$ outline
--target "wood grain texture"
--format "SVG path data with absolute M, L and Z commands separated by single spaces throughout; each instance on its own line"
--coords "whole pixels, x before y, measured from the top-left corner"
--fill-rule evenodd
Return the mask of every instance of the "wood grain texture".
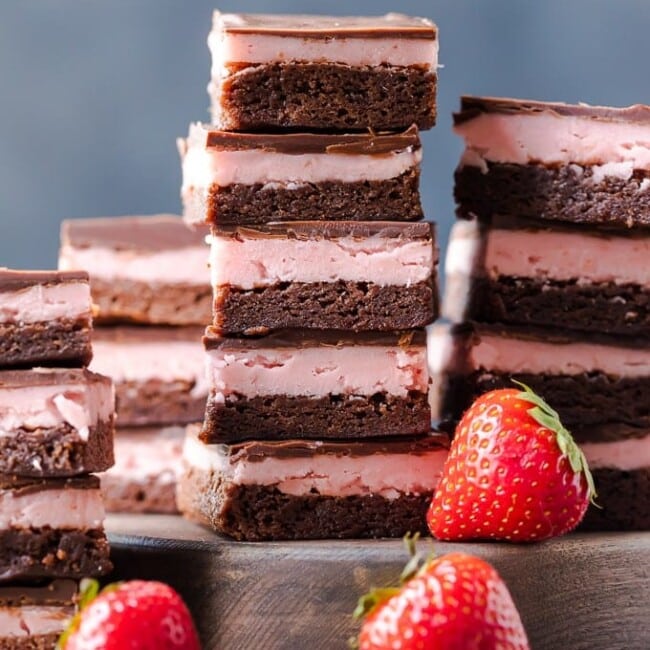
M 355 634 L 359 626 L 350 618 L 358 597 L 371 586 L 395 582 L 407 558 L 400 540 L 240 543 L 221 538 L 207 530 L 173 516 L 112 515 L 107 522 L 116 579 L 141 578 L 166 580 L 184 596 L 197 622 L 205 650 L 295 650 L 310 649 L 345 650 L 347 638 Z M 650 646 L 650 533 L 576 534 L 536 545 L 434 543 L 437 555 L 458 549 L 481 557 L 493 564 L 507 583 L 520 612 L 534 650 L 647 650 Z

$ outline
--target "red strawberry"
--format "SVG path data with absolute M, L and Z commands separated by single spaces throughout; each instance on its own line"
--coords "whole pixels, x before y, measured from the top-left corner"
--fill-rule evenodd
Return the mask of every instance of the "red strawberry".
M 494 390 L 478 398 L 459 423 L 443 471 L 443 475 L 427 514 L 428 526 L 435 537 L 446 540 L 496 539 L 520 542 L 540 541 L 569 532 L 580 522 L 596 490 L 583 453 L 560 422 L 557 412 L 525 385 L 521 384 L 523 390 L 515 389 Z
M 430 561 L 400 589 L 378 591 L 361 599 L 357 614 L 372 606 L 359 635 L 359 650 L 529 650 L 529 645 L 521 620 L 507 588 L 494 568 L 483 560 L 457 551 Z
M 178 593 L 169 586 L 159 582 L 138 580 L 109 585 L 97 595 L 99 588 L 97 582 L 88 580 L 82 594 L 80 606 L 81 610 L 59 641 L 57 649 L 65 650 L 200 650 L 200 644 L 190 613 Z

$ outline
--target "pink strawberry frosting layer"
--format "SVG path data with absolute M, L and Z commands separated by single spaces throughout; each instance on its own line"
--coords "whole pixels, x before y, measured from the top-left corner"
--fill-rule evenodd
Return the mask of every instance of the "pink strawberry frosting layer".
M 271 238 L 235 238 L 213 236 L 211 250 L 211 272 L 213 286 L 230 285 L 244 289 L 273 285 L 283 282 L 334 282 L 338 280 L 359 282 L 370 281 L 381 286 L 394 285 L 408 286 L 431 278 L 435 260 L 435 252 L 431 242 L 422 240 L 402 241 L 392 238 L 373 236 L 360 240 L 350 236 L 332 240 L 310 240 Z
M 518 230 L 492 229 L 482 236 L 477 222 L 458 222 L 453 226 L 446 258 L 446 272 L 448 276 L 456 274 L 475 275 L 477 271 L 487 274 L 491 277 L 508 276 L 560 280 L 578 280 L 582 282 L 598 283 L 635 284 L 650 288 L 650 238 L 636 238 L 609 236 L 598 236 L 579 233 L 542 230 Z M 485 255 L 482 268 L 478 268 L 482 237 L 486 238 Z
M 102 484 L 111 479 L 118 479 L 122 481 L 129 481 L 142 482 L 154 477 L 160 483 L 174 483 L 181 469 L 183 441 L 185 434 L 185 427 L 177 426 L 160 428 L 124 429 L 118 430 L 115 439 L 115 464 L 102 478 Z
M 346 347 L 316 347 L 292 350 L 286 349 L 253 350 L 234 353 L 217 349 L 208 351 L 208 373 L 213 393 L 217 401 L 223 402 L 234 393 L 248 397 L 278 394 L 297 396 L 322 396 L 330 394 L 371 395 L 379 391 L 404 397 L 410 390 L 426 392 L 428 387 L 428 377 L 425 349 L 354 345 Z
M 208 189 L 211 185 L 228 186 L 234 184 L 260 184 L 272 187 L 275 183 L 291 186 L 328 181 L 353 182 L 387 180 L 401 175 L 421 162 L 423 151 L 409 149 L 399 152 L 377 155 L 352 155 L 340 153 L 292 154 L 269 152 L 259 149 L 237 151 L 210 149 L 199 145 L 200 138 L 195 131 L 203 129 L 202 125 L 194 124 L 190 126 L 190 135 L 186 145 L 181 143 L 183 181 L 182 192 L 198 189 Z
M 461 123 L 455 127 L 454 131 L 465 140 L 466 148 L 463 160 L 464 165 L 483 167 L 486 162 L 523 164 L 534 163 L 547 164 L 610 165 L 600 170 L 600 175 L 630 176 L 633 169 L 650 170 L 650 125 L 641 123 L 608 121 L 584 117 L 562 116 L 550 111 L 531 114 L 515 114 L 483 113 L 475 118 Z
M 0 492 L 0 529 L 15 527 L 46 527 L 68 529 L 97 529 L 102 527 L 104 518 L 104 508 L 100 489 L 81 489 L 67 488 L 65 489 L 47 489 L 22 495 L 8 490 Z
M 587 459 L 590 469 L 611 468 L 623 471 L 632 471 L 644 468 L 650 467 L 650 430 L 645 437 L 601 443 L 582 443 L 581 447 Z
M 67 624 L 74 614 L 74 608 L 70 606 L 24 606 L 20 607 L 0 607 L 0 639 L 18 639 L 25 640 L 32 636 L 42 635 L 59 634 L 66 628 Z
M 142 382 L 153 380 L 169 383 L 176 381 L 184 381 L 192 384 L 191 395 L 196 397 L 207 396 L 208 386 L 205 374 L 205 355 L 201 341 L 197 339 L 196 341 L 176 341 L 178 340 L 125 343 L 97 340 L 93 340 L 93 359 L 90 367 L 93 371 L 111 377 L 116 384 L 129 381 Z
M 29 323 L 43 322 L 61 319 L 77 320 L 81 318 L 89 318 L 91 313 L 91 306 L 90 287 L 88 282 L 67 282 L 58 284 L 46 285 L 39 284 L 17 291 L 0 292 L 0 323 L 12 323 L 16 322 Z
M 333 62 L 354 66 L 377 66 L 383 64 L 398 66 L 425 65 L 435 71 L 438 64 L 438 40 L 429 38 L 410 38 L 380 37 L 364 38 L 350 35 L 327 38 L 310 38 L 303 35 L 296 36 L 247 33 L 233 33 L 224 30 L 224 22 L 228 25 L 237 25 L 238 16 L 216 12 L 214 16 L 213 28 L 208 37 L 208 45 L 212 55 L 212 77 L 221 77 L 228 63 L 244 63 L 259 64 L 275 62 L 311 62 L 322 63 Z
M 358 456 L 315 455 L 311 457 L 291 458 L 265 457 L 262 461 L 252 462 L 244 460 L 232 464 L 220 445 L 206 445 L 199 441 L 194 430 L 187 435 L 184 447 L 184 461 L 191 467 L 208 472 L 218 472 L 228 481 L 242 485 L 273 485 L 283 493 L 298 496 L 316 492 L 321 495 L 344 497 L 354 495 L 379 495 L 388 499 L 397 498 L 403 494 L 419 494 L 434 490 L 439 482 L 447 453 L 447 449 L 438 449 L 422 454 L 392 454 L 388 453 Z
M 109 281 L 119 279 L 124 279 L 155 284 L 175 284 L 204 285 L 203 278 L 207 277 L 208 267 L 208 247 L 201 245 L 170 250 L 150 251 L 120 250 L 96 247 L 86 248 L 75 248 L 71 246 L 62 246 L 59 257 L 59 270 L 86 270 L 91 277 L 91 284 L 93 278 Z
M 53 428 L 66 424 L 76 429 L 82 439 L 87 439 L 90 427 L 110 417 L 114 411 L 114 396 L 113 387 L 103 383 L 69 384 L 0 389 L 0 436 L 15 436 L 15 430 L 21 428 L 31 430 L 42 428 Z
M 563 344 L 487 335 L 481 335 L 479 343 L 472 348 L 470 362 L 475 369 L 487 369 L 515 374 L 520 373 L 563 375 L 572 375 L 593 372 L 602 372 L 610 376 L 640 377 L 650 376 L 650 350 L 574 342 Z

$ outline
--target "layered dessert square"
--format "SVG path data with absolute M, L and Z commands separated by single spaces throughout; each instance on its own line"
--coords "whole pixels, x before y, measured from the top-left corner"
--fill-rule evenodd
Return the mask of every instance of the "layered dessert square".
M 609 231 L 556 225 L 550 228 L 541 221 L 528 221 L 510 217 L 494 216 L 490 225 L 472 221 L 459 221 L 453 226 L 446 258 L 446 287 L 443 314 L 454 322 L 468 321 L 521 326 L 529 325 L 555 327 L 559 324 L 570 330 L 638 337 L 650 340 L 650 231 Z
M 208 43 L 212 56 L 211 80 L 208 89 L 211 98 L 213 123 L 225 130 L 260 130 L 270 128 L 298 128 L 330 130 L 401 129 L 416 123 L 422 130 L 435 125 L 438 54 L 437 28 L 430 20 L 393 13 L 377 17 L 222 14 L 216 10 Z
M 98 479 L 94 476 L 60 479 L 22 479 L 14 476 L 0 475 L 0 583 L 50 578 L 77 578 L 106 575 L 112 567 L 109 557 L 109 548 L 103 526 L 104 510 Z
M 177 479 L 180 473 L 182 464 L 182 450 L 186 427 L 176 426 L 167 427 L 146 427 L 118 429 L 115 439 L 115 465 L 101 476 L 101 484 L 106 510 L 110 512 L 151 513 L 177 513 L 175 494 Z
M 647 341 L 603 336 L 577 337 L 547 329 L 506 330 L 481 324 L 466 331 L 461 327 L 453 333 L 455 352 L 449 355 L 447 396 L 442 415 L 456 421 L 477 396 L 490 390 L 512 386 L 513 378 L 529 386 L 559 412 L 563 423 L 567 428 L 619 424 L 640 428 L 650 427 L 650 346 Z
M 205 374 L 205 355 L 201 341 L 204 328 L 192 327 L 156 327 L 114 326 L 98 328 L 93 333 L 94 356 L 91 369 L 111 377 L 115 385 L 117 420 L 119 427 L 150 425 L 183 424 L 199 421 L 203 417 L 208 390 Z
M 0 368 L 15 368 L 37 366 L 87 366 L 92 356 L 90 337 L 92 322 L 91 300 L 88 274 L 83 271 L 58 272 L 54 271 L 20 271 L 0 268 Z
M 430 431 L 431 415 L 428 400 L 428 382 L 426 342 L 424 330 L 401 333 L 351 333 L 332 331 L 316 332 L 285 330 L 260 338 L 221 338 L 209 328 L 204 339 L 210 388 L 201 440 L 210 443 L 223 442 L 230 443 L 254 438 L 268 440 L 299 438 L 310 439 L 341 439 L 350 440 L 373 437 L 422 434 Z
M 263 540 L 386 537 L 400 537 L 408 532 L 426 531 L 425 513 L 440 478 L 448 447 L 447 436 L 434 435 L 417 438 L 379 442 L 359 441 L 334 442 L 297 440 L 276 442 L 251 441 L 232 446 L 203 444 L 197 436 L 198 430 L 190 430 L 184 446 L 184 472 L 179 482 L 178 501 L 180 510 L 187 516 L 238 540 Z
M 455 130 L 465 141 L 466 148 L 456 174 L 455 195 L 460 216 L 474 216 L 486 220 L 497 215 L 623 228 L 650 226 L 650 106 L 637 105 L 626 108 L 614 108 L 500 98 L 462 97 L 460 112 L 454 116 Z
M 115 400 L 111 379 L 83 369 L 52 369 L 39 368 L 32 370 L 0 370 L 0 473 L 37 477 L 44 476 L 73 476 L 79 474 L 106 470 L 113 462 L 113 435 Z
M 0 585 L 0 650 L 53 650 L 60 636 L 67 627 L 75 613 L 78 599 L 78 583 L 74 580 L 56 579 L 34 584 L 24 584 Z
M 123 322 L 171 325 L 204 325 L 209 321 L 211 312 L 211 292 L 207 277 L 208 250 L 205 241 L 206 229 L 190 229 L 181 217 L 170 215 L 156 215 L 67 220 L 62 223 L 59 269 L 84 269 L 89 273 L 93 301 L 97 307 L 96 322 L 101 324 Z
M 274 221 L 331 220 L 417 220 L 423 217 L 419 191 L 421 148 L 417 127 L 398 133 L 321 134 L 299 133 L 275 134 L 225 132 L 200 124 L 192 124 L 187 140 L 179 140 L 183 172 L 182 194 L 185 220 L 190 223 L 229 224 L 259 224 Z
M 433 223 L 365 222 L 279 222 L 255 227 L 220 227 L 213 231 L 211 251 L 211 273 L 214 292 L 214 326 L 219 334 L 264 334 L 282 328 L 333 329 L 359 331 L 389 331 L 424 327 L 437 317 L 437 253 Z

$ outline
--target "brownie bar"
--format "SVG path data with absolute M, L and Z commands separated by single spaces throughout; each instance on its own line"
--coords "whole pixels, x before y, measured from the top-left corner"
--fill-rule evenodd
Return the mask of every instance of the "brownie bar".
M 107 476 L 102 479 L 102 486 L 105 505 L 107 512 L 140 514 L 144 513 L 167 514 L 178 514 L 176 503 L 176 483 L 160 481 L 157 476 L 151 475 L 138 480 L 129 480 L 112 476 Z
M 178 495 L 179 508 L 188 517 L 213 528 L 218 532 L 240 540 L 254 541 L 277 540 L 364 538 L 403 537 L 407 532 L 427 534 L 426 512 L 432 497 L 432 492 L 416 495 L 402 495 L 392 500 L 376 495 L 337 497 L 317 495 L 296 496 L 283 493 L 273 486 L 232 484 L 217 474 L 205 475 L 191 468 L 180 483 Z
M 231 335 L 261 334 L 273 330 L 287 328 L 334 329 L 361 331 L 389 331 L 423 327 L 434 321 L 438 314 L 437 292 L 432 280 L 415 284 L 408 287 L 396 285 L 380 286 L 370 282 L 340 281 L 336 282 L 308 283 L 293 282 L 282 285 L 249 290 L 243 290 L 229 286 L 219 287 L 215 290 L 214 313 L 214 326 L 224 334 Z
M 0 436 L 0 473 L 31 477 L 66 477 L 107 470 L 114 463 L 113 444 L 113 417 L 88 428 L 88 435 L 85 439 L 80 436 L 78 431 L 68 424 L 48 429 L 40 428 L 32 429 L 20 428 L 13 430 L 11 435 Z
M 415 124 L 422 130 L 436 126 L 436 110 L 437 74 L 422 66 L 396 67 L 386 65 L 357 67 L 332 63 L 324 64 L 291 62 L 254 65 L 230 66 L 228 77 L 222 82 L 221 101 L 217 108 L 213 107 L 213 121 L 223 129 L 244 130 L 260 130 L 272 128 L 297 128 L 331 130 L 364 130 L 369 127 L 378 130 L 399 130 Z
M 431 416 L 426 393 L 410 391 L 406 397 L 393 396 L 386 393 L 376 393 L 372 396 L 358 395 L 332 395 L 321 397 L 283 396 L 261 396 L 250 398 L 236 396 L 224 403 L 209 397 L 201 438 L 205 443 L 231 443 L 260 437 L 263 433 L 263 439 L 289 439 L 298 436 L 308 439 L 355 439 L 399 435 L 425 434 L 430 428 Z
M 588 284 L 578 281 L 560 281 L 505 277 L 496 278 L 478 277 L 471 280 L 464 316 L 468 321 L 509 325 L 529 325 L 555 327 L 559 323 L 568 329 L 650 339 L 650 291 L 638 285 L 610 283 Z M 449 275 L 447 282 L 451 286 L 455 279 Z
M 620 423 L 638 427 L 650 426 L 650 376 L 628 378 L 622 377 L 611 377 L 599 372 L 582 373 L 575 375 L 543 375 L 520 373 L 506 374 L 481 370 L 465 376 L 448 377 L 442 411 L 443 420 L 458 421 L 463 413 L 480 394 L 493 390 L 513 386 L 512 379 L 518 380 L 529 386 L 557 410 L 564 425 L 569 428 L 610 423 Z
M 494 215 L 502 214 L 522 218 L 537 218 L 551 221 L 603 226 L 613 228 L 650 227 L 650 171 L 635 171 L 628 180 L 610 175 L 598 180 L 593 179 L 594 171 L 591 167 L 573 165 L 550 167 L 539 164 L 489 163 L 486 172 L 477 167 L 464 165 L 458 168 L 455 174 L 455 199 L 458 204 L 457 215 L 463 218 L 477 217 L 487 221 Z
M 597 491 L 596 501 L 600 507 L 590 506 L 579 528 L 581 530 L 626 530 L 630 531 L 639 530 L 650 530 L 650 509 L 647 505 L 650 501 L 650 468 L 628 471 L 622 471 L 617 469 L 599 468 L 592 471 Z
M 6 637 L 0 636 L 0 650 L 55 650 L 56 645 L 60 636 L 59 632 L 54 634 L 32 635 L 28 637 Z M 61 631 L 63 631 L 63 625 Z

